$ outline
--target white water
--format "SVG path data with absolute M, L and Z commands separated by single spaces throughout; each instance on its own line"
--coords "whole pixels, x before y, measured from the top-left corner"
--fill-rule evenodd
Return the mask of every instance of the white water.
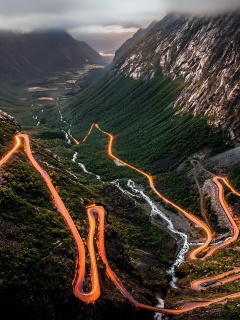
M 40 124 L 40 120 L 37 119 L 39 118 L 38 117 L 33 115 L 33 119 L 37 120 L 39 121 L 37 122 L 37 126 L 41 125 Z
M 189 248 L 188 238 L 187 235 L 175 229 L 172 222 L 164 213 L 159 210 L 154 202 L 141 190 L 140 190 L 132 180 L 128 180 L 128 187 L 132 189 L 132 191 L 136 193 L 136 194 L 140 194 L 145 201 L 150 205 L 151 209 L 151 216 L 157 215 L 161 217 L 167 224 L 167 228 L 173 233 L 181 237 L 183 241 L 183 245 L 179 252 L 178 253 L 176 258 L 173 264 L 169 270 L 167 270 L 167 273 L 171 275 L 173 280 L 169 283 L 172 287 L 176 287 L 177 277 L 176 279 L 175 271 L 178 266 L 184 261 L 185 254 L 188 252 Z
M 156 307 L 163 308 L 164 308 L 165 302 L 164 304 L 164 300 L 158 297 L 157 296 L 158 304 L 157 303 Z M 163 318 L 163 314 L 161 313 L 155 313 L 154 318 L 154 320 L 162 320 Z
M 169 270 L 166 272 L 172 276 L 170 284 L 172 287 L 176 287 L 177 278 L 175 274 L 176 269 L 184 260 L 185 254 L 188 252 L 189 248 L 188 238 L 187 235 L 175 229 L 172 222 L 163 212 L 158 209 L 156 204 L 145 193 L 136 186 L 135 182 L 129 179 L 127 185 L 134 193 L 129 192 L 129 191 L 122 188 L 119 183 L 119 180 L 115 180 L 110 183 L 113 184 L 124 194 L 128 196 L 133 199 L 136 197 L 144 199 L 148 203 L 151 208 L 151 216 L 157 215 L 161 217 L 167 224 L 167 228 L 173 233 L 177 235 L 181 238 L 183 242 L 183 246 L 177 254 L 176 258 L 173 264 Z M 84 164 L 78 163 L 84 172 L 95 176 L 99 180 L 101 180 L 101 177 L 87 170 Z M 76 162 L 77 153 L 78 152 L 74 153 L 72 161 Z
M 129 191 L 122 188 L 119 183 L 119 182 L 118 178 L 117 180 L 115 180 L 111 182 L 110 183 L 115 185 L 122 193 L 130 197 L 131 199 L 136 197 L 141 198 L 141 196 L 136 194 L 134 194 L 130 192 Z
M 61 131 L 65 133 L 65 137 L 67 141 L 68 144 L 71 144 L 71 139 L 70 141 L 69 136 L 67 132 L 63 130 Z
M 61 122 L 63 122 L 71 127 L 72 127 L 72 125 L 64 120 L 63 121 L 63 116 L 60 110 L 59 109 L 60 118 Z M 43 113 L 43 110 L 42 111 Z
M 183 241 L 183 245 L 179 252 L 178 253 L 176 258 L 173 264 L 169 270 L 167 270 L 167 273 L 171 275 L 172 277 L 170 284 L 172 287 L 176 287 L 177 278 L 175 274 L 175 271 L 178 266 L 184 261 L 185 254 L 188 252 L 189 248 L 188 238 L 187 235 L 175 229 L 172 222 L 163 212 L 159 210 L 154 202 L 141 190 L 137 188 L 135 182 L 129 179 L 127 184 L 128 186 L 134 193 L 129 192 L 129 191 L 122 188 L 119 183 L 119 180 L 115 180 L 111 182 L 113 184 L 123 193 L 131 198 L 133 198 L 137 196 L 138 198 L 142 198 L 150 205 L 151 209 L 151 216 L 158 215 L 167 223 L 167 227 L 172 233 L 176 234 L 181 237 Z
M 78 153 L 79 152 L 75 152 L 72 159 L 73 162 L 76 162 L 77 157 Z
M 172 287 L 176 288 L 177 276 L 176 278 L 175 272 L 176 268 L 184 261 L 185 254 L 188 252 L 189 248 L 188 238 L 187 235 L 175 229 L 172 222 L 164 213 L 159 210 L 151 198 L 149 197 L 141 190 L 136 186 L 135 182 L 129 179 L 127 185 L 134 193 L 129 192 L 129 191 L 122 188 L 119 183 L 118 179 L 111 182 L 113 184 L 124 194 L 128 196 L 132 199 L 135 200 L 134 198 L 141 198 L 145 200 L 149 204 L 151 208 L 151 216 L 158 215 L 167 223 L 167 228 L 173 233 L 179 236 L 183 241 L 183 245 L 177 255 L 175 260 L 173 264 L 169 270 L 166 272 L 172 276 L 170 284 Z M 83 163 L 78 163 L 84 172 L 95 176 L 98 180 L 102 180 L 100 176 L 88 171 Z M 158 302 L 157 307 L 164 307 L 164 300 L 157 297 Z M 155 313 L 154 320 L 162 320 L 162 313 Z M 72 161 L 76 162 L 77 154 L 76 151 L 73 156 Z
M 63 121 L 63 117 L 61 111 L 59 111 L 61 122 Z
M 91 175 L 93 175 L 97 178 L 95 179 L 101 180 L 101 177 L 100 176 L 93 173 L 87 170 L 84 164 L 80 163 L 77 164 L 82 168 L 82 170 L 86 173 L 87 173 Z

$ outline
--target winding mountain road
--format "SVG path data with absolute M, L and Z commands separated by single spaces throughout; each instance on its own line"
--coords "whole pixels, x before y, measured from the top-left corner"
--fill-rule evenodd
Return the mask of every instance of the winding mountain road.
M 85 276 L 85 248 L 81 237 L 70 215 L 52 182 L 51 179 L 45 170 L 44 171 L 34 158 L 31 150 L 30 143 L 28 135 L 24 134 L 19 134 L 15 136 L 16 143 L 13 149 L 0 161 L 0 165 L 2 165 L 7 162 L 7 161 L 18 148 L 21 144 L 20 139 L 24 140 L 26 148 L 25 150 L 28 157 L 30 161 L 37 171 L 40 173 L 53 197 L 55 205 L 57 209 L 62 215 L 66 222 L 75 240 L 78 256 L 76 263 L 76 274 L 73 287 L 74 293 L 78 298 L 85 302 L 92 302 L 99 298 L 100 294 L 100 289 L 99 280 L 96 263 L 93 241 L 93 237 L 95 225 L 90 223 L 89 240 L 88 247 L 90 255 L 91 267 L 91 272 L 92 288 L 90 292 L 85 293 L 82 288 Z
M 8 160 L 21 145 L 21 138 L 25 143 L 25 151 L 30 161 L 37 171 L 40 173 L 53 197 L 56 207 L 65 220 L 75 240 L 78 254 L 76 261 L 76 268 L 75 277 L 73 283 L 73 291 L 75 296 L 87 303 L 97 300 L 101 294 L 94 245 L 94 235 L 96 227 L 95 215 L 97 214 L 99 220 L 98 235 L 98 241 L 97 243 L 100 256 L 106 267 L 106 271 L 108 275 L 126 299 L 132 302 L 136 307 L 162 313 L 175 315 L 190 311 L 200 307 L 205 307 L 209 305 L 230 299 L 240 298 L 240 292 L 206 301 L 192 301 L 186 304 L 179 309 L 170 309 L 160 308 L 139 303 L 125 288 L 120 280 L 111 268 L 108 262 L 105 250 L 104 237 L 105 213 L 103 207 L 94 205 L 94 204 L 87 206 L 87 210 L 89 225 L 88 248 L 91 265 L 91 278 L 92 286 L 89 292 L 83 292 L 83 284 L 85 276 L 85 265 L 86 261 L 84 244 L 78 231 L 70 215 L 46 171 L 42 169 L 38 163 L 34 158 L 31 149 L 29 138 L 26 134 L 20 134 L 15 135 L 16 143 L 12 150 L 4 157 L 0 160 L 0 166 L 4 165 Z M 125 162 L 114 155 L 112 151 L 114 136 L 111 134 L 100 129 L 99 124 L 93 124 L 84 139 L 84 142 L 95 127 L 109 137 L 108 153 L 111 158 L 138 172 L 147 178 L 150 187 L 156 195 L 182 213 L 197 226 L 203 229 L 206 234 L 206 239 L 204 244 L 193 250 L 190 254 L 190 259 L 197 259 L 197 255 L 208 247 L 212 239 L 212 233 L 209 227 L 197 217 L 183 209 L 163 196 L 155 187 L 153 177 L 141 170 Z M 222 180 L 235 194 L 240 195 L 229 183 L 225 178 L 219 177 L 213 177 L 214 181 L 219 189 L 219 199 L 232 225 L 234 233 L 233 237 L 228 241 L 209 250 L 204 259 L 218 249 L 229 244 L 237 239 L 239 231 L 224 200 L 224 195 L 222 186 L 219 180 Z M 226 283 L 240 278 L 240 268 L 228 272 L 208 278 L 196 280 L 192 282 L 192 289 L 197 290 L 204 288 L 213 286 L 217 283 Z

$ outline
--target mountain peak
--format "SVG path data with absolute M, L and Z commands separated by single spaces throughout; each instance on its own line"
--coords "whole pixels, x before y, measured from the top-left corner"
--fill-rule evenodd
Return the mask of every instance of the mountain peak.
M 69 34 L 64 30 L 35 30 L 35 31 L 21 34 L 19 33 L 6 32 L 0 33 L 0 73 L 3 77 L 11 82 L 22 82 L 22 80 L 33 79 L 40 77 L 48 73 L 68 67 L 80 67 L 87 63 L 104 63 L 104 59 L 93 49 L 84 42 L 77 41 Z
M 207 116 L 209 124 L 217 129 L 229 130 L 228 131 L 232 139 L 236 139 L 238 130 L 240 127 L 239 111 L 240 107 L 239 99 L 240 89 L 239 83 L 240 65 L 240 11 L 219 15 L 218 16 L 206 17 L 171 13 L 166 16 L 134 46 L 128 52 L 125 56 L 119 59 L 113 67 L 113 73 L 118 74 L 124 74 L 136 79 L 152 79 L 160 70 L 164 75 L 174 79 L 179 78 L 188 84 L 175 103 L 175 106 L 180 106 L 180 111 L 190 111 L 195 115 L 203 115 Z

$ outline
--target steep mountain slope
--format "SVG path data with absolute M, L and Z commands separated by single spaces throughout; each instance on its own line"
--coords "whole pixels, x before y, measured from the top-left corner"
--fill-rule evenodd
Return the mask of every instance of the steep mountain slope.
M 53 204 L 52 197 L 41 176 L 32 166 L 22 145 L 0 169 L 0 272 L 1 276 L 0 303 L 2 319 L 14 320 L 18 318 L 41 320 L 64 319 L 79 320 L 88 319 L 97 320 L 109 318 L 120 319 L 127 317 L 134 319 L 152 319 L 152 312 L 137 310 L 125 300 L 108 278 L 103 263 L 97 255 L 99 272 L 101 280 L 101 298 L 93 304 L 86 304 L 73 296 L 72 289 L 72 283 L 75 274 L 76 246 L 66 222 Z M 136 207 L 135 202 L 124 195 L 112 184 L 105 184 L 84 173 L 78 165 L 72 161 L 73 150 L 66 148 L 65 137 L 57 132 L 46 132 L 42 135 L 35 132 L 34 140 L 31 140 L 31 146 L 35 159 L 49 175 L 66 206 L 86 246 L 89 225 L 86 213 L 86 203 L 103 203 L 108 210 L 105 225 L 105 240 L 107 255 L 112 267 L 126 285 L 134 283 L 135 292 L 141 300 L 152 304 L 156 303 L 155 290 L 160 290 L 166 286 L 168 282 L 165 270 L 172 263 L 175 244 L 171 238 L 164 229 L 150 224 L 149 217 L 141 207 Z M 11 149 L 14 141 L 13 134 L 21 129 L 13 118 L 4 113 L 0 112 L 0 148 L 1 156 Z M 137 260 L 142 258 L 141 249 L 146 251 L 150 262 L 138 267 Z M 84 290 L 88 291 L 91 287 L 90 277 L 86 276 Z M 168 244 L 163 248 L 159 247 L 162 240 Z M 149 263 L 157 275 L 152 275 L 149 267 Z M 86 261 L 88 271 L 90 268 L 88 255 Z M 131 257 L 130 252 L 134 252 L 135 260 Z
M 156 23 L 156 21 L 153 21 L 148 27 L 144 29 L 140 28 L 133 36 L 133 37 L 125 41 L 125 43 L 115 52 L 115 56 L 114 57 L 113 62 L 115 62 L 121 58 L 129 49 L 151 29 L 153 28 Z
M 232 64 L 227 63 L 225 57 L 225 49 L 220 51 L 223 40 L 228 44 L 230 37 L 237 46 L 238 24 L 239 13 L 215 18 L 202 18 L 187 16 L 168 15 L 147 32 L 135 45 L 112 66 L 109 74 L 72 100 L 67 103 L 64 111 L 75 126 L 76 133 L 80 131 L 79 124 L 85 129 L 93 122 L 99 122 L 112 132 L 117 135 L 117 144 L 122 156 L 132 162 L 143 165 L 154 171 L 161 171 L 171 170 L 196 152 L 201 151 L 208 147 L 214 151 L 223 148 L 227 138 L 221 132 L 228 129 L 232 132 L 233 121 L 237 122 L 238 116 L 233 112 L 239 104 L 238 100 L 224 101 L 230 98 L 223 94 L 218 94 L 214 90 L 219 81 L 228 89 L 238 85 L 236 81 L 239 68 L 238 60 L 239 54 L 237 48 L 230 52 L 234 61 Z M 233 73 L 227 84 L 226 79 L 219 76 L 226 68 Z M 220 40 L 214 37 L 224 23 L 226 25 Z M 212 117 L 217 101 L 221 101 L 221 110 Z M 213 118 L 218 125 L 218 134 L 214 135 L 216 127 L 211 126 Z M 202 61 L 212 59 L 211 66 L 207 69 L 207 61 L 204 66 Z M 203 57 L 199 58 L 199 51 L 202 43 Z M 198 99 L 193 101 L 192 95 L 198 93 Z M 208 88 L 203 84 L 209 82 Z M 211 99 L 214 94 L 216 101 Z
M 177 80 L 173 81 L 160 75 L 150 81 L 139 81 L 121 76 L 115 77 L 107 75 L 89 88 L 73 99 L 67 102 L 64 113 L 68 120 L 74 127 L 72 130 L 80 140 L 93 122 L 99 122 L 104 129 L 117 135 L 116 144 L 118 155 L 135 164 L 152 172 L 159 172 L 172 170 L 194 153 L 208 147 L 216 152 L 216 149 L 224 148 L 224 136 L 221 134 L 214 134 L 203 118 L 199 117 L 192 119 L 191 115 L 187 114 L 180 115 L 176 114 L 176 110 L 172 108 L 172 104 L 184 87 L 182 83 Z
M 81 41 L 77 41 L 64 31 L 50 31 L 46 32 L 35 32 L 24 34 L 19 34 L 11 32 L 0 32 L 0 73 L 3 79 L 10 81 L 12 83 L 21 83 L 22 80 L 35 79 L 53 71 L 57 71 L 67 67 L 78 67 L 88 63 L 103 63 L 104 59 L 86 43 Z
M 11 140 L 13 137 L 14 133 L 15 133 L 20 130 L 20 127 L 13 117 L 9 116 L 7 113 L 3 112 L 0 109 L 0 157 L 3 155 L 8 147 L 9 142 L 11 142 Z
M 204 158 L 234 144 L 226 133 L 232 138 L 238 138 L 239 104 L 238 100 L 239 62 L 239 12 L 214 18 L 203 18 L 187 16 L 169 15 L 160 22 L 113 65 L 109 73 L 89 88 L 66 103 L 61 112 L 72 125 L 71 129 L 80 141 L 92 123 L 99 122 L 102 129 L 115 135 L 113 146 L 113 153 L 125 161 L 151 174 L 158 189 L 165 196 L 206 222 L 214 234 L 215 241 L 226 241 L 226 224 L 217 222 L 221 219 L 221 206 L 211 177 L 219 171 L 223 174 L 219 167 L 204 167 Z M 239 292 L 239 281 L 227 283 L 219 287 L 209 284 L 209 291 L 203 290 L 196 294 L 190 287 L 191 280 L 225 271 L 238 266 L 239 260 L 235 251 L 239 249 L 239 239 L 233 245 L 219 250 L 212 256 L 200 261 L 187 260 L 179 269 L 179 289 L 170 289 L 165 302 L 167 307 L 179 308 L 182 301 L 207 300 L 229 293 Z M 124 167 L 121 175 L 117 169 L 106 160 L 109 149 L 105 150 L 105 159 L 102 152 L 107 143 L 95 127 L 86 143 L 82 143 L 79 158 L 91 171 L 104 177 L 106 182 L 114 179 L 129 178 Z M 237 319 L 239 299 L 224 304 L 194 311 L 174 319 L 194 319 L 199 316 L 203 319 Z M 240 221 L 238 201 L 230 191 L 224 191 L 235 220 Z M 211 183 L 212 194 L 206 192 L 206 185 Z M 239 169 L 233 171 L 239 178 Z M 168 202 L 164 205 L 169 209 Z M 138 182 L 145 187 L 144 182 Z
M 144 37 L 130 50 L 126 56 L 116 62 L 112 72 L 115 75 L 120 74 L 127 75 L 135 79 L 152 79 L 160 70 L 165 76 L 169 76 L 171 79 L 182 78 L 188 85 L 181 93 L 174 105 L 180 107 L 180 111 L 190 111 L 194 116 L 199 115 L 207 117 L 208 123 L 216 129 L 227 130 L 233 140 L 239 138 L 239 128 L 240 124 L 239 113 L 239 103 L 240 88 L 239 84 L 240 68 L 240 10 L 234 13 L 213 17 L 196 17 L 173 14 L 169 14 L 161 21 Z

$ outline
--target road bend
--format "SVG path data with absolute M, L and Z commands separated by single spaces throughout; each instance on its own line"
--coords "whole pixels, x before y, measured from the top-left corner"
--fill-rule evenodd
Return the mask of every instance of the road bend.
M 94 247 L 94 235 L 96 227 L 95 214 L 97 214 L 99 219 L 98 236 L 98 249 L 102 260 L 106 266 L 106 272 L 110 278 L 123 295 L 126 298 L 133 303 L 136 307 L 162 313 L 176 315 L 190 311 L 200 307 L 204 307 L 230 299 L 240 298 L 240 292 L 217 298 L 205 301 L 191 301 L 187 303 L 179 309 L 170 309 L 160 308 L 143 304 L 134 299 L 131 294 L 127 291 L 122 283 L 111 268 L 108 262 L 105 250 L 104 231 L 104 219 L 105 215 L 104 208 L 100 206 L 92 205 L 87 206 L 87 211 L 89 224 L 88 247 L 91 265 L 91 275 L 92 287 L 90 292 L 83 292 L 83 283 L 85 275 L 85 265 L 86 261 L 84 244 L 72 219 L 46 171 L 44 171 L 34 158 L 31 150 L 29 138 L 26 134 L 19 134 L 15 136 L 16 142 L 12 150 L 0 161 L 0 165 L 4 164 L 18 148 L 20 145 L 20 139 L 24 139 L 26 147 L 25 151 L 31 163 L 43 178 L 52 195 L 58 210 L 62 215 L 71 231 L 76 243 L 78 254 L 78 258 L 76 264 L 76 272 L 73 284 L 73 291 L 75 296 L 87 303 L 92 302 L 98 299 L 100 295 L 100 289 L 96 258 Z M 112 151 L 112 147 L 114 136 L 109 133 L 102 131 L 96 123 L 91 128 L 90 133 L 94 126 L 110 138 L 108 148 L 109 156 L 143 175 L 148 179 L 151 189 L 164 201 L 168 203 L 181 212 L 194 223 L 206 232 L 207 238 L 203 246 L 193 251 L 191 258 L 196 259 L 198 254 L 207 247 L 212 236 L 210 229 L 201 221 L 160 194 L 154 185 L 153 177 L 141 170 L 125 162 L 113 155 Z M 198 290 L 206 286 L 214 286 L 216 282 L 227 283 L 239 279 L 240 268 L 224 273 L 223 274 L 193 281 L 192 288 Z M 229 182 L 225 179 L 220 177 L 216 177 L 215 182 L 219 189 L 219 198 L 224 198 L 223 192 L 220 188 L 218 179 L 222 179 L 225 184 L 230 186 Z M 232 188 L 238 196 L 237 191 Z
M 19 138 L 16 134 L 15 137 L 15 144 L 13 148 L 0 160 L 0 166 L 1 166 L 7 162 L 9 158 L 13 155 L 20 146 L 21 143 Z
M 104 224 L 105 214 L 103 206 L 97 206 L 93 204 L 87 207 L 87 211 L 89 220 L 92 220 L 91 225 L 93 225 L 95 219 L 94 214 L 98 214 L 99 224 L 99 236 L 97 244 L 100 255 L 102 260 L 106 267 L 106 272 L 109 277 L 125 298 L 126 298 L 138 308 L 144 309 L 156 312 L 160 312 L 166 314 L 177 315 L 183 313 L 188 312 L 200 307 L 206 307 L 219 302 L 240 297 L 240 292 L 222 297 L 210 300 L 204 301 L 192 301 L 186 304 L 178 309 L 169 309 L 156 307 L 140 303 L 128 292 L 120 280 L 111 268 L 108 262 L 105 249 L 104 230 Z M 230 282 L 240 278 L 240 268 L 233 271 L 227 272 L 221 275 L 216 276 L 198 280 L 195 280 L 192 285 L 192 289 L 197 290 L 201 290 L 198 288 L 205 283 L 210 281 L 214 282 L 225 277 L 223 283 Z M 234 273 L 233 277 L 225 278 L 232 274 Z
M 212 232 L 208 226 L 198 218 L 191 213 L 188 212 L 162 195 L 156 188 L 154 184 L 154 180 L 152 176 L 151 175 L 136 167 L 124 161 L 113 154 L 113 147 L 114 137 L 112 134 L 102 130 L 97 123 L 96 125 L 95 123 L 95 127 L 103 133 L 109 137 L 108 150 L 108 155 L 115 160 L 116 160 L 126 166 L 139 173 L 147 178 L 150 187 L 156 195 L 166 203 L 172 205 L 172 206 L 183 214 L 191 221 L 197 226 L 203 229 L 206 235 L 206 239 L 204 243 L 200 246 L 193 250 L 190 254 L 190 258 L 194 260 L 197 259 L 197 255 L 203 251 L 203 250 L 208 248 L 209 245 L 213 238 Z
M 224 178 L 223 177 L 215 176 L 213 179 L 214 183 L 217 185 L 219 193 L 218 196 L 220 203 L 226 214 L 231 225 L 233 231 L 233 235 L 231 238 L 224 242 L 210 249 L 205 256 L 205 258 L 212 255 L 215 251 L 221 248 L 223 248 L 234 242 L 238 239 L 239 234 L 239 230 L 238 227 L 235 222 L 227 204 L 224 197 L 224 190 L 222 184 L 218 180 L 222 180 L 231 190 L 232 191 L 239 196 L 240 196 L 240 195 L 236 190 L 232 188 L 228 181 Z
M 28 135 L 24 134 L 19 134 L 15 136 L 16 143 L 13 149 L 0 161 L 0 165 L 2 165 L 7 162 L 7 161 L 18 148 L 21 144 L 20 139 L 24 139 L 26 148 L 25 151 L 30 161 L 37 171 L 40 173 L 53 197 L 57 210 L 61 213 L 71 232 L 75 240 L 78 256 L 76 263 L 75 278 L 73 286 L 74 295 L 83 301 L 88 303 L 94 301 L 98 299 L 100 295 L 100 291 L 99 278 L 98 274 L 95 254 L 93 240 L 93 236 L 95 228 L 95 224 L 91 221 L 89 221 L 90 226 L 89 230 L 88 243 L 88 248 L 90 257 L 91 267 L 91 275 L 92 287 L 89 292 L 83 292 L 83 284 L 85 276 L 85 266 L 86 262 L 84 245 L 81 237 L 70 215 L 58 193 L 55 188 L 49 176 L 46 171 L 41 168 L 41 167 L 34 158 L 31 150 L 30 143 Z
M 225 284 L 231 282 L 232 282 L 240 278 L 240 268 L 236 268 L 232 270 L 215 276 L 213 277 L 207 277 L 200 279 L 199 279 L 192 281 L 191 286 L 192 289 L 198 291 L 205 290 L 211 287 L 213 287 Z

